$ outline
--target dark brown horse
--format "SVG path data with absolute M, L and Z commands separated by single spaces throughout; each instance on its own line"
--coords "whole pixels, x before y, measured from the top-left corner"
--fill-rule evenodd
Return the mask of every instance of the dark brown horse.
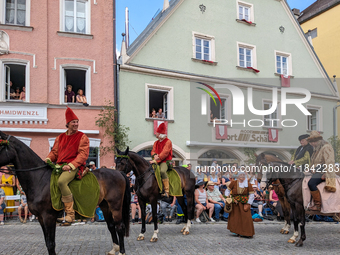
M 56 223 L 58 212 L 52 208 L 50 192 L 50 182 L 52 170 L 45 162 L 23 143 L 14 137 L 6 135 L 0 131 L 0 139 L 9 140 L 9 145 L 0 145 L 0 167 L 11 162 L 15 167 L 15 172 L 26 195 L 30 212 L 38 217 L 38 220 L 42 228 L 45 239 L 46 246 L 50 255 L 55 255 L 55 241 Z M 119 172 L 108 169 L 100 169 L 93 172 L 99 182 L 100 188 L 100 195 L 98 203 L 102 211 L 113 241 L 113 249 L 108 254 L 115 254 L 118 250 L 121 254 L 125 254 L 124 241 L 124 235 L 129 236 L 129 213 L 131 196 L 129 186 L 129 180 Z
M 259 164 L 263 167 L 267 167 L 266 178 L 267 176 L 267 188 L 273 181 L 279 180 L 284 189 L 285 196 L 290 205 L 292 211 L 294 223 L 294 232 L 293 236 L 289 239 L 288 243 L 295 243 L 296 239 L 299 235 L 298 228 L 299 222 L 300 224 L 301 236 L 299 240 L 295 245 L 299 247 L 303 246 L 303 242 L 306 238 L 305 227 L 305 210 L 303 205 L 302 184 L 303 179 L 304 175 L 300 170 L 295 168 L 287 163 L 283 162 L 276 162 L 266 163 L 264 155 L 262 158 Z
M 280 231 L 280 233 L 285 234 L 289 234 L 289 232 L 291 224 L 291 209 L 287 199 L 285 195 L 284 189 L 279 180 L 277 180 L 273 182 L 274 191 L 277 194 L 282 208 L 284 220 L 285 220 L 285 224 L 283 228 Z M 283 162 L 282 160 L 275 156 L 274 155 L 261 153 L 260 155 L 255 155 L 256 157 L 256 164 L 259 168 L 261 165 L 266 165 L 271 162 Z M 261 179 L 261 187 L 263 187 L 263 183 L 265 186 L 267 181 L 266 174 L 266 173 L 259 172 L 261 173 L 261 177 L 258 178 Z
M 145 226 L 146 203 L 150 203 L 152 208 L 152 216 L 154 220 L 154 233 L 150 241 L 155 243 L 158 239 L 157 210 L 157 200 L 160 199 L 160 191 L 152 166 L 142 157 L 136 153 L 131 151 L 130 152 L 128 147 L 125 152 L 121 152 L 117 148 L 116 169 L 125 173 L 133 171 L 136 177 L 136 191 L 142 214 L 142 228 L 137 240 L 144 240 Z M 189 234 L 189 229 L 191 226 L 191 221 L 194 216 L 194 200 L 195 178 L 189 170 L 183 167 L 175 167 L 174 169 L 179 175 L 181 179 L 181 184 L 183 195 L 186 195 L 187 206 L 184 201 L 184 197 L 177 197 L 178 202 L 183 210 L 185 219 L 187 223 L 186 224 L 181 231 L 185 235 Z

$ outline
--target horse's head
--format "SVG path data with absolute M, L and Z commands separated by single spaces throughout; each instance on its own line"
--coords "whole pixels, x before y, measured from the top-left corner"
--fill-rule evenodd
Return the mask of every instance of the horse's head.
M 11 145 L 11 136 L 4 133 L 0 131 L 0 166 L 8 165 L 8 164 L 17 162 L 16 161 L 16 156 L 17 154 L 13 145 Z
M 123 172 L 126 174 L 132 170 L 132 166 L 129 161 L 129 146 L 124 152 L 120 151 L 116 146 L 116 150 L 117 152 L 115 161 L 116 165 L 116 170 Z

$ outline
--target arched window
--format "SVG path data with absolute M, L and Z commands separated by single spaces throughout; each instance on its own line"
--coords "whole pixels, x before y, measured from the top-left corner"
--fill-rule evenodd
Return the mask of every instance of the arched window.
M 224 151 L 218 150 L 209 150 L 201 155 L 198 159 L 198 164 L 200 164 L 202 166 L 211 166 L 213 162 L 213 158 L 217 160 L 217 164 L 221 166 L 224 164 L 231 164 L 238 163 L 239 161 L 235 156 L 230 153 Z

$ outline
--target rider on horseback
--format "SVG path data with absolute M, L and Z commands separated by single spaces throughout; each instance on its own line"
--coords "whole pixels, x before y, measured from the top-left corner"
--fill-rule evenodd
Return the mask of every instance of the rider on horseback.
M 326 181 L 325 190 L 329 192 L 336 192 L 336 185 L 335 181 L 336 176 L 334 172 L 334 162 L 335 164 L 334 155 L 334 151 L 331 145 L 323 139 L 323 137 L 316 131 L 312 131 L 310 137 L 307 139 L 311 144 L 314 148 L 314 152 L 311 159 L 311 165 L 309 169 L 312 170 L 314 169 L 318 171 L 314 173 L 312 177 L 308 183 L 314 202 L 314 206 L 309 208 L 309 210 L 317 211 L 321 211 L 321 198 L 320 193 L 317 187 L 319 183 Z
M 290 164 L 295 164 L 298 168 L 300 165 L 303 171 L 304 169 L 306 164 L 310 165 L 310 160 L 313 153 L 313 148 L 306 139 L 310 136 L 307 134 L 303 134 L 305 135 L 300 135 L 298 138 L 300 142 L 301 146 L 299 146 L 292 156 L 291 161 L 287 162 Z
M 163 184 L 163 188 L 165 195 L 165 196 L 169 196 L 169 179 L 168 181 L 167 171 L 168 167 L 166 162 L 169 160 L 172 160 L 172 144 L 171 140 L 167 138 L 166 131 L 166 127 L 164 123 L 161 123 L 157 129 L 156 132 L 156 136 L 158 140 L 154 143 L 153 148 L 151 152 L 153 159 L 150 163 L 151 164 L 156 163 L 160 165 L 160 171 Z
M 63 171 L 58 180 L 58 185 L 62 195 L 62 201 L 65 207 L 66 216 L 57 220 L 59 221 L 65 221 L 70 223 L 74 221 L 75 217 L 75 213 L 73 207 L 73 196 L 68 185 L 75 177 L 79 167 L 84 166 L 89 154 L 89 138 L 83 133 L 78 131 L 79 119 L 69 107 L 65 113 L 67 131 L 56 138 L 54 145 L 51 151 L 48 155 L 45 161 L 55 162 L 60 165 L 67 163 L 62 168 Z

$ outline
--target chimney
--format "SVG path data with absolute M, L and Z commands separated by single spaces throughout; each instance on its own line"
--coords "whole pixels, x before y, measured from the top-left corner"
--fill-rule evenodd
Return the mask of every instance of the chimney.
M 129 14 L 128 7 L 126 7 L 125 12 L 125 29 L 126 41 L 125 39 L 126 43 L 126 48 L 130 47 L 129 46 Z
M 126 45 L 125 38 L 125 33 L 122 33 L 122 37 L 123 37 L 121 46 L 121 50 L 120 54 L 121 62 L 122 65 L 126 62 L 128 58 Z
M 163 8 L 162 12 L 164 12 L 169 6 L 169 0 L 164 0 Z
M 292 11 L 294 15 L 296 18 L 297 20 L 300 16 L 300 9 L 293 8 Z

